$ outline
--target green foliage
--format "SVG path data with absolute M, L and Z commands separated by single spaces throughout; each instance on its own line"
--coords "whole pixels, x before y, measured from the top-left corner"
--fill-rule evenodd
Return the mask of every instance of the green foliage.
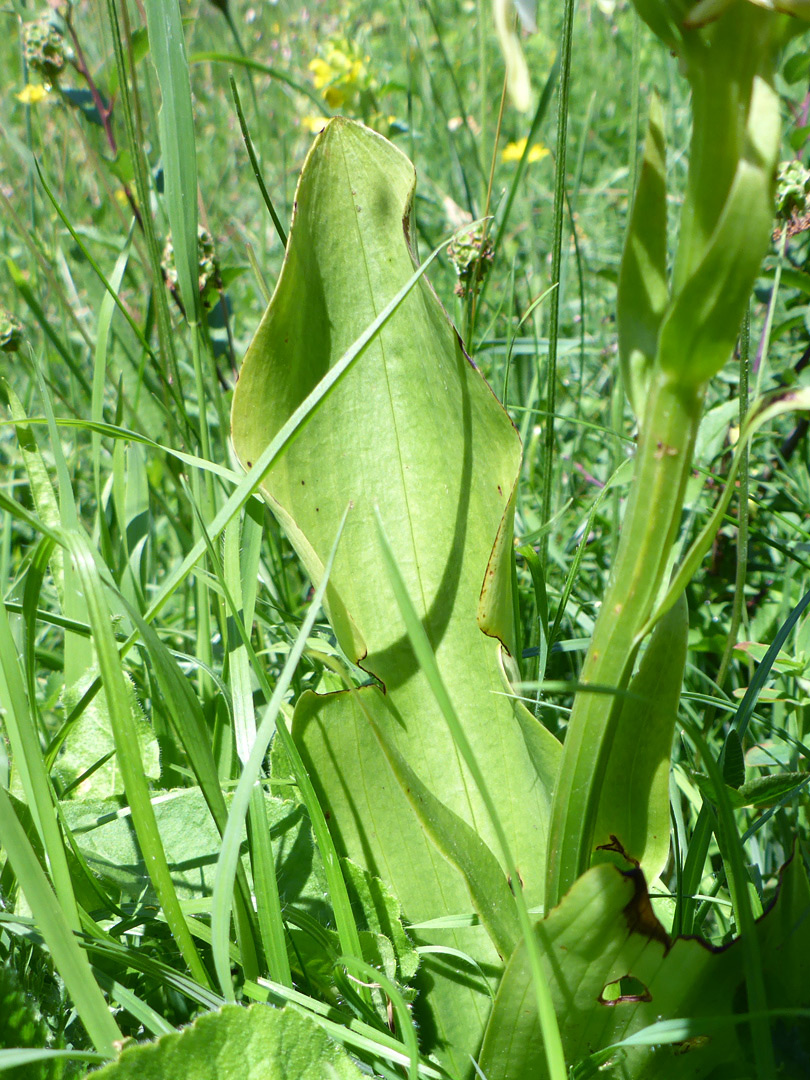
M 17 1047 L 46 1047 L 49 1041 L 49 1030 L 35 1002 L 25 994 L 13 967 L 6 963 L 0 966 L 0 1048 Z M 63 1061 L 54 1061 L 49 1064 L 45 1062 L 29 1067 L 24 1072 L 22 1067 L 5 1070 L 5 1076 L 10 1080 L 59 1080 L 63 1073 Z
M 30 25 L 8 8 L 0 56 L 7 111 L 0 137 L 0 348 L 3 356 L 0 515 L 0 959 L 7 992 L 0 1070 L 16 1075 L 157 1075 L 401 1076 L 446 1079 L 617 1076 L 795 1077 L 807 1073 L 808 837 L 808 549 L 806 420 L 810 249 L 804 203 L 807 58 L 773 3 L 655 0 L 624 1 L 515 7 L 467 0 L 306 6 L 157 2 L 138 10 L 109 1 L 98 10 L 67 2 Z
M 362 1075 L 346 1054 L 336 1047 L 311 1019 L 292 1009 L 279 1011 L 255 1004 L 248 1009 L 227 1005 L 219 1012 L 202 1016 L 189 1028 L 180 1033 L 166 1035 L 152 1044 L 125 1046 L 118 1061 L 99 1070 L 95 1075 L 101 1080 L 163 1080 L 167 1075 L 183 1080 L 210 1074 L 213 1069 L 222 1080 L 257 1080 L 269 1076 L 283 1080 L 320 1080 L 327 1076 L 340 1080 L 358 1080 Z
M 607 1062 L 620 1077 L 755 1077 L 744 1027 L 733 1021 L 733 1007 L 743 994 L 743 955 L 739 943 L 726 950 L 714 952 L 697 940 L 670 940 L 655 918 L 638 871 L 626 874 L 605 865 L 583 874 L 558 908 L 537 926 L 566 1051 L 576 1077 L 594 1075 Z M 796 987 L 807 930 L 790 920 L 810 899 L 805 869 L 793 859 L 782 875 L 780 901 L 756 927 L 763 947 L 771 950 L 778 939 L 779 956 L 789 965 L 784 975 L 773 965 L 769 1001 L 776 1011 L 790 1000 L 795 1013 L 786 1015 L 784 1023 L 799 1040 L 786 1039 L 779 1054 L 790 1075 L 788 1060 L 800 1060 L 806 1027 L 807 990 Z M 541 1033 L 535 1015 L 523 1006 L 530 978 L 523 945 L 514 952 L 501 983 L 480 1059 L 480 1066 L 490 1080 L 520 1076 L 545 1076 Z M 691 1017 L 686 1031 L 654 1032 L 660 1017 Z M 633 1043 L 632 1037 L 651 1027 L 649 1041 Z M 620 997 L 611 990 L 619 982 Z

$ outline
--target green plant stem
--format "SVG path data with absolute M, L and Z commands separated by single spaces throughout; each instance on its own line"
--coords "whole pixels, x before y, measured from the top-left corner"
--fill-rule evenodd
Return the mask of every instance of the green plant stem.
M 757 358 L 756 380 L 754 397 L 756 401 L 761 395 L 764 372 L 767 365 L 775 310 L 780 288 L 783 268 L 786 257 L 788 234 L 788 230 L 785 225 L 782 232 L 773 284 L 762 335 L 762 339 Z
M 728 634 L 716 679 L 717 687 L 722 690 L 728 672 L 742 619 L 745 583 L 747 574 L 749 517 L 748 512 L 748 474 L 749 452 L 746 448 L 741 459 L 739 471 L 738 518 L 738 532 L 737 536 L 735 588 Z M 748 409 L 748 399 L 750 360 L 750 311 L 746 311 L 742 329 L 740 346 L 739 425 L 741 433 Z
M 543 478 L 540 515 L 543 523 L 550 521 L 555 434 L 553 418 L 556 406 L 556 381 L 557 341 L 559 330 L 559 287 L 562 257 L 562 230 L 565 211 L 565 187 L 568 105 L 570 81 L 574 0 L 565 0 L 561 33 L 561 54 L 557 124 L 557 130 L 552 255 L 551 284 L 556 287 L 551 297 L 549 317 L 549 347 L 547 365 L 546 409 L 547 415 L 544 443 Z M 539 555 L 545 573 L 548 550 L 548 533 L 542 537 Z
M 282 247 L 286 249 L 287 241 L 287 234 L 278 216 L 264 182 L 260 167 L 246 123 L 235 79 L 231 73 L 229 80 L 232 95 L 242 135 L 254 175 L 267 209 L 271 217 Z
M 632 492 L 626 513 L 619 548 L 580 681 L 623 689 L 628 683 L 639 642 L 638 634 L 651 611 L 666 573 L 669 554 L 677 532 L 701 411 L 702 392 L 679 386 L 660 373 L 651 386 L 636 465 Z M 571 885 L 589 867 L 593 834 L 605 771 L 615 733 L 618 710 L 604 695 L 578 693 L 569 722 L 552 810 L 547 871 L 547 910 L 558 902 Z
M 116 0 L 107 0 L 107 9 L 112 35 L 120 95 L 120 110 L 124 116 L 127 147 L 133 164 L 136 191 L 149 260 L 149 269 L 153 283 L 158 335 L 162 365 L 156 364 L 157 372 L 166 389 L 165 405 L 168 416 L 175 416 L 169 405 L 169 397 L 173 398 L 182 433 L 189 444 L 193 443 L 189 422 L 184 408 L 182 383 L 165 292 L 160 261 L 160 252 L 152 218 L 148 210 L 150 203 L 150 193 L 148 181 L 148 165 L 143 148 L 145 144 L 135 80 L 135 62 L 132 52 L 128 13 L 125 4 L 121 5 L 121 18 L 126 36 L 122 36 Z M 132 76 L 132 89 L 129 80 L 130 72 Z M 123 49 L 126 40 L 127 56 Z

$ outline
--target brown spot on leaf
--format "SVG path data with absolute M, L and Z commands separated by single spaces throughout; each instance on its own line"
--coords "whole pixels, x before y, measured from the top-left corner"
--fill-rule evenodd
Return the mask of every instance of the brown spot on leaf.
M 634 887 L 634 895 L 623 911 L 630 933 L 637 933 L 659 942 L 663 945 L 667 952 L 671 946 L 671 939 L 660 922 L 655 915 L 649 897 L 643 873 L 636 867 L 629 871 L 623 872 L 624 876 L 632 880 Z
M 630 855 L 615 835 L 611 834 L 609 844 L 599 845 L 595 850 L 613 852 L 618 854 L 624 858 L 628 863 L 637 868 L 640 866 L 639 861 Z

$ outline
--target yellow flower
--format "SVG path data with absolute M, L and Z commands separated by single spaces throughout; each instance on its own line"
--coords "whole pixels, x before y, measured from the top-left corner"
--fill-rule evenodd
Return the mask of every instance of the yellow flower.
M 505 162 L 516 162 L 520 161 L 525 151 L 527 143 L 527 138 L 526 137 L 515 142 L 508 143 L 501 151 L 501 159 Z M 549 154 L 549 150 L 541 144 L 537 143 L 531 146 L 526 160 L 530 163 L 542 160 Z
M 46 99 L 48 92 L 43 84 L 27 84 L 22 91 L 15 95 L 18 101 L 27 105 L 35 105 Z
M 313 72 L 313 79 L 315 88 L 320 89 L 326 85 L 333 77 L 334 73 L 332 68 L 326 60 L 318 57 L 309 62 L 309 70 Z
M 328 106 L 333 109 L 341 108 L 345 100 L 345 95 L 342 90 L 335 86 L 331 86 L 324 89 L 322 94 Z
M 304 129 L 314 134 L 321 132 L 328 121 L 327 117 L 312 115 L 302 117 L 301 125 Z
M 371 59 L 367 56 L 360 58 L 330 44 L 325 57 L 315 57 L 308 65 L 313 77 L 315 88 L 320 91 L 330 108 L 337 109 L 356 96 L 369 81 L 366 65 Z

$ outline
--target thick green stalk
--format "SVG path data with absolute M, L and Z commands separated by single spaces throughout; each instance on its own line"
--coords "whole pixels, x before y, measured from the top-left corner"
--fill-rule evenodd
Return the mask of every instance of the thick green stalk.
M 672 378 L 660 372 L 651 385 L 636 464 L 634 482 L 615 563 L 580 681 L 623 689 L 628 683 L 638 646 L 637 635 L 650 614 L 665 575 L 672 544 L 676 538 L 702 405 L 702 390 L 680 387 Z M 554 796 L 549 843 L 546 907 L 554 906 L 589 865 L 594 829 L 605 770 L 616 728 L 619 698 L 609 699 L 602 693 L 578 693 L 568 727 L 559 778 Z
M 778 103 L 771 81 L 777 26 L 766 11 L 740 3 L 704 29 L 677 30 L 678 52 L 692 87 L 693 127 L 689 175 L 668 305 L 658 326 L 655 356 L 641 344 L 652 370 L 649 384 L 636 387 L 636 399 L 645 401 L 633 489 L 626 513 L 617 557 L 582 674 L 582 682 L 624 689 L 630 680 L 638 646 L 666 575 L 669 556 L 677 534 L 705 385 L 731 354 L 742 314 L 768 241 L 771 224 L 772 182 L 778 149 Z M 568 728 L 552 811 L 547 870 L 547 908 L 556 903 L 589 866 L 603 785 L 620 715 L 617 699 L 585 691 L 577 695 Z M 619 299 L 625 326 L 645 319 L 654 332 L 658 312 L 646 295 L 643 273 L 639 285 Z M 640 250 L 650 256 L 655 229 L 663 224 L 634 214 L 625 254 L 630 272 Z M 662 36 L 676 25 L 679 0 L 645 0 L 638 10 Z

